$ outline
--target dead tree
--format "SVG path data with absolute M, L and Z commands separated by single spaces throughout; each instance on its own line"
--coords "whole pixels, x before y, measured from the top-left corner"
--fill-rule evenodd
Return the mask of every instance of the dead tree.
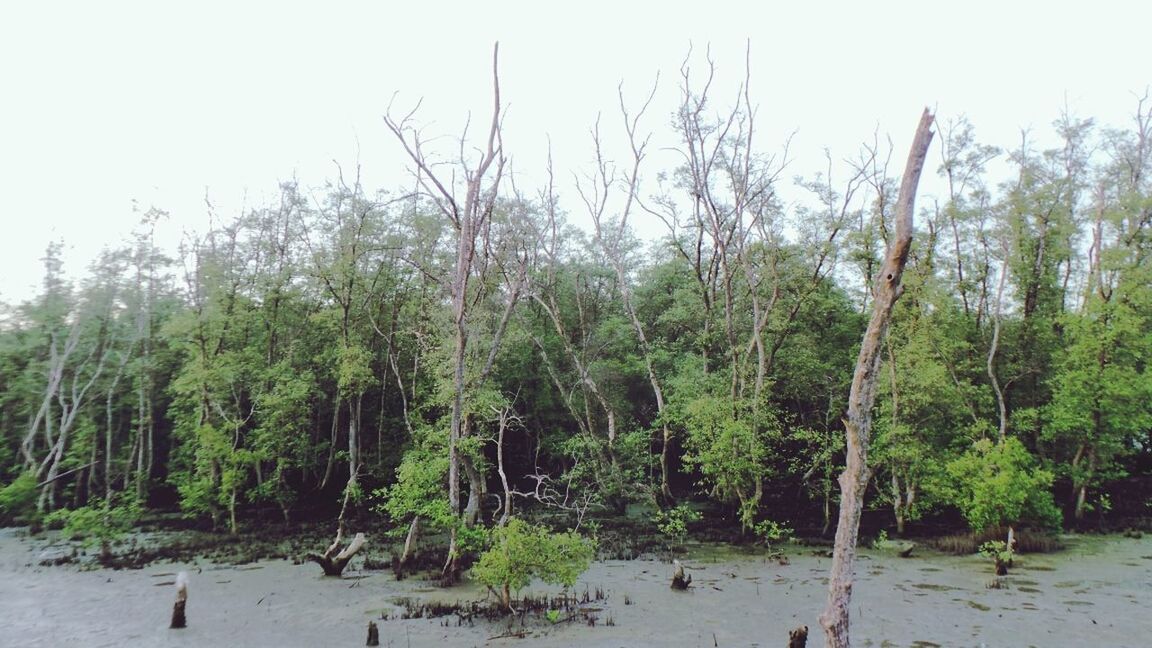
M 463 137 L 461 141 L 459 166 L 463 176 L 463 201 L 458 197 L 455 174 L 448 176 L 434 170 L 435 164 L 423 150 L 424 140 L 412 123 L 415 110 L 397 121 L 390 112 L 384 117 L 386 126 L 399 141 L 413 164 L 421 192 L 429 197 L 454 228 L 456 236 L 456 257 L 449 287 L 453 319 L 452 387 L 453 397 L 450 413 L 448 501 L 453 515 L 459 515 L 464 523 L 471 524 L 479 514 L 479 498 L 484 490 L 484 479 L 469 457 L 458 448 L 461 440 L 471 434 L 469 417 L 465 411 L 465 393 L 469 386 L 467 374 L 473 307 L 478 300 L 476 292 L 483 289 L 483 283 L 476 278 L 487 266 L 489 249 L 485 237 L 489 232 L 506 161 L 504 154 L 501 125 L 502 115 L 498 69 L 498 43 L 493 50 L 492 70 L 493 88 L 493 112 L 483 147 L 474 162 L 467 160 Z M 445 576 L 452 580 L 458 571 L 458 548 L 453 527 L 447 561 L 444 567 Z M 469 500 L 466 508 L 461 510 L 460 473 L 463 469 L 470 483 Z M 499 347 L 507 317 L 503 317 L 492 343 L 492 358 Z M 517 299 L 509 299 L 510 308 Z M 490 360 L 483 374 L 492 366 Z
M 350 544 L 344 550 L 340 550 L 345 528 L 345 522 L 348 508 L 351 498 L 351 489 L 346 487 L 344 495 L 342 507 L 338 516 L 337 533 L 334 540 L 323 554 L 310 553 L 305 556 L 308 560 L 315 562 L 321 566 L 326 576 L 341 576 L 344 569 L 353 556 L 362 548 L 366 540 L 364 533 L 357 533 Z M 354 483 L 357 475 L 353 473 L 349 483 Z
M 671 589 L 678 590 L 686 590 L 691 585 L 692 579 L 691 575 L 685 576 L 684 566 L 677 560 L 673 560 L 674 572 L 671 584 Z
M 842 494 L 829 583 L 829 594 L 826 608 L 819 618 L 824 631 L 828 648 L 849 647 L 849 606 L 852 592 L 854 563 L 863 499 L 870 475 L 867 460 L 872 414 L 882 348 L 894 305 L 902 292 L 901 278 L 912 243 L 915 194 L 932 136 L 933 114 L 926 108 L 921 117 L 906 165 L 895 210 L 895 236 L 888 248 L 882 268 L 875 286 L 872 314 L 863 339 L 851 387 L 845 424 L 847 446 L 846 467 L 839 479 Z
M 186 628 L 186 616 L 185 611 L 188 593 L 188 577 L 186 572 L 182 571 L 176 577 L 175 584 L 177 592 L 171 619 L 170 628 L 175 629 Z
M 790 631 L 788 648 L 805 648 L 807 643 L 808 630 L 808 626 L 804 625 Z
M 357 533 L 351 543 L 344 549 L 340 551 L 343 529 L 337 531 L 336 538 L 323 554 L 308 554 L 306 558 L 322 566 L 325 576 L 339 577 L 349 562 L 363 546 L 366 540 L 364 533 Z

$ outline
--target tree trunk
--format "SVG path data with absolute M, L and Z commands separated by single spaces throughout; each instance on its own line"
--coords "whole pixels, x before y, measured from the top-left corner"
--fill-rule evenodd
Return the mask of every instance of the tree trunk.
M 175 629 L 186 628 L 186 616 L 185 611 L 188 593 L 187 583 L 188 577 L 186 572 L 180 571 L 176 578 L 176 587 L 177 593 L 170 624 L 170 628 Z
M 342 529 L 339 529 L 335 540 L 323 554 L 309 554 L 306 558 L 322 566 L 325 576 L 339 577 L 351 559 L 363 546 L 366 539 L 364 533 L 357 533 L 353 540 L 346 548 L 339 552 L 342 536 Z
M 411 144 L 406 133 L 410 129 L 407 117 L 398 122 L 386 114 L 385 122 L 390 131 L 398 138 L 418 170 L 418 181 L 423 189 L 429 193 L 456 230 L 456 256 L 450 287 L 453 322 L 452 386 L 453 395 L 450 409 L 448 499 L 451 512 L 463 522 L 468 515 L 460 509 L 460 471 L 464 462 L 458 447 L 460 439 L 467 433 L 464 409 L 465 390 L 468 386 L 465 379 L 468 355 L 470 310 L 473 302 L 469 294 L 471 280 L 478 253 L 487 259 L 488 249 L 477 246 L 477 238 L 486 234 L 495 203 L 505 161 L 501 131 L 501 112 L 497 45 L 493 48 L 492 71 L 494 108 L 485 147 L 475 167 L 469 168 L 464 162 L 465 194 L 462 205 L 449 182 L 447 186 L 433 170 L 420 148 L 420 135 L 414 130 Z M 458 551 L 456 531 L 453 527 L 448 558 L 444 570 L 446 579 L 453 579 L 458 571 Z M 478 498 L 483 489 L 483 480 L 477 470 L 475 475 L 469 475 L 474 496 Z
M 396 571 L 402 573 L 408 561 L 414 552 L 419 538 L 421 518 L 417 515 L 413 519 L 407 534 L 401 556 L 398 561 Z
M 892 478 L 892 488 L 893 506 L 897 529 L 897 535 L 902 537 L 905 531 L 906 513 L 906 506 L 903 499 L 901 486 L 898 478 L 894 471 Z
M 673 560 L 674 572 L 671 584 L 671 589 L 678 590 L 686 590 L 691 585 L 692 579 L 691 575 L 685 576 L 684 566 L 677 560 Z
M 926 108 L 922 114 L 905 168 L 895 212 L 895 237 L 889 247 L 874 294 L 872 315 L 865 333 L 853 378 L 845 423 L 846 433 L 846 467 L 839 480 L 842 494 L 830 576 L 827 606 L 820 617 L 828 648 L 849 647 L 849 611 L 853 582 L 853 569 L 863 500 L 870 473 L 867 463 L 867 453 L 870 440 L 871 422 L 882 345 L 894 305 L 901 293 L 901 278 L 912 243 L 915 193 L 932 136 L 933 114 Z

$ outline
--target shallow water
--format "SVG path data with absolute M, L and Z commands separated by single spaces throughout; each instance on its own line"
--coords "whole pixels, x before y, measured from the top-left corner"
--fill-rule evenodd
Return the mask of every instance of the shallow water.
M 822 645 L 816 618 L 824 606 L 829 559 L 802 547 L 785 547 L 790 564 L 782 565 L 763 554 L 693 546 L 683 560 L 694 581 L 689 592 L 670 591 L 671 566 L 656 559 L 596 562 L 575 588 L 577 593 L 602 588 L 608 600 L 596 603 L 597 626 L 529 618 L 526 623 L 481 621 L 458 628 L 456 618 L 399 620 L 398 599 L 461 601 L 483 597 L 484 592 L 472 584 L 444 590 L 418 580 L 394 581 L 390 572 L 349 570 L 343 579 L 324 578 L 316 565 L 271 560 L 237 567 L 208 564 L 158 564 L 136 571 L 81 570 L 74 565 L 43 567 L 35 565 L 48 541 L 28 538 L 14 530 L 0 530 L 0 647 L 163 646 L 201 647 L 364 646 L 368 620 L 378 620 L 382 646 L 605 646 L 778 646 L 786 644 L 788 630 L 802 624 L 810 626 L 810 645 Z M 1145 597 L 1152 583 L 1152 539 L 1072 537 L 1063 553 L 1021 556 L 1000 589 L 988 589 L 992 566 L 979 556 L 952 557 L 919 550 L 909 559 L 866 550 L 858 563 L 852 608 L 852 637 L 856 646 L 1147 646 L 1152 636 L 1152 619 Z M 171 583 L 179 570 L 189 571 L 188 629 L 168 630 L 174 592 Z M 533 594 L 556 594 L 557 588 L 532 587 Z M 524 637 L 508 637 L 509 627 Z

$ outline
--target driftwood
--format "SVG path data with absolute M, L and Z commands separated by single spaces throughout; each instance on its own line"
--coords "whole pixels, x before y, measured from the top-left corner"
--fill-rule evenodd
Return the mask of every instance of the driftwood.
M 806 648 L 808 633 L 808 627 L 805 625 L 797 628 L 789 632 L 789 639 L 788 648 Z
M 186 628 L 186 616 L 185 611 L 188 593 L 188 577 L 187 572 L 182 571 L 178 573 L 175 581 L 176 591 L 177 592 L 171 619 L 170 628 L 177 629 Z
M 674 574 L 671 583 L 671 588 L 675 590 L 686 590 L 692 582 L 692 578 L 691 575 L 685 576 L 684 566 L 677 560 L 673 560 L 674 570 Z
M 315 562 L 321 566 L 326 576 L 339 577 L 351 559 L 363 546 L 366 539 L 364 533 L 357 533 L 351 543 L 344 549 L 338 552 L 342 541 L 342 529 L 338 529 L 335 540 L 322 555 L 312 553 L 305 556 L 309 560 Z
M 377 624 L 373 621 L 369 621 L 368 628 L 368 632 L 366 646 L 379 646 L 379 633 Z

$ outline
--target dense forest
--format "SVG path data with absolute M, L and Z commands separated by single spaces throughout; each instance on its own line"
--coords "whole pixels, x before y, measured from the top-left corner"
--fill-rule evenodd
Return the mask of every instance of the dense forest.
M 33 521 L 56 510 L 175 510 L 223 531 L 256 521 L 376 517 L 409 532 L 447 532 L 464 543 L 468 529 L 498 525 L 524 507 L 559 509 L 578 528 L 589 514 L 623 512 L 630 503 L 708 503 L 734 529 L 752 536 L 801 527 L 828 534 L 834 525 L 849 384 L 890 230 L 897 183 L 883 145 L 867 146 L 848 160 L 847 173 L 791 177 L 786 151 L 761 149 L 747 95 L 725 106 L 685 70 L 679 107 L 622 104 L 594 128 L 594 167 L 574 180 L 546 168 L 544 187 L 519 187 L 507 166 L 500 95 L 481 135 L 444 152 L 422 131 L 418 113 L 385 116 L 396 147 L 410 158 L 412 173 L 385 190 L 362 185 L 358 169 L 340 169 L 324 188 L 283 182 L 277 201 L 231 216 L 213 213 L 211 229 L 186 236 L 178 250 L 161 249 L 154 234 L 168 216 L 160 207 L 143 211 L 134 241 L 105 251 L 79 282 L 68 279 L 59 242 L 47 247 L 38 297 L 4 307 L 0 339 L 0 521 Z M 1067 114 L 1052 126 L 1059 145 L 1039 150 L 1029 139 L 989 146 L 965 118 L 939 119 L 929 170 L 943 190 L 918 205 L 914 244 L 884 347 L 874 415 L 868 516 L 897 533 L 918 520 L 942 519 L 979 529 L 1002 524 L 1090 526 L 1147 515 L 1152 475 L 1152 105 L 1142 100 L 1131 123 L 1113 129 Z M 669 124 L 676 134 L 679 165 L 655 169 L 647 132 Z M 665 225 L 658 239 L 641 241 L 632 226 L 640 213 Z M 622 141 L 629 157 L 612 160 L 600 145 Z

